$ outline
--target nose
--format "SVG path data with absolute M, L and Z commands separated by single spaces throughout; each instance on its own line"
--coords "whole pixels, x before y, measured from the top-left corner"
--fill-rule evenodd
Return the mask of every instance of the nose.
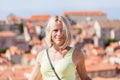
M 60 29 L 57 33 L 57 35 L 62 35 L 62 31 Z

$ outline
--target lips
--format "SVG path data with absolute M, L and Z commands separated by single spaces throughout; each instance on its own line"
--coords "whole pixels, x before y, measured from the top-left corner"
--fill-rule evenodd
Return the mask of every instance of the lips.
M 59 41 L 62 39 L 58 38 L 60 39 L 55 39 Z
M 56 39 L 62 39 L 62 37 L 56 37 Z

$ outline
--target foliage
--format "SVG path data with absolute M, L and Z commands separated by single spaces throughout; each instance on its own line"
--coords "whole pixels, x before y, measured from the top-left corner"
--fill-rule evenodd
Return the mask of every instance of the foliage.
M 21 35 L 23 32 L 23 24 L 21 23 L 19 24 L 14 24 L 20 28 L 18 28 L 19 30 Z
M 5 53 L 7 49 L 8 48 L 1 48 L 0 51 L 0 53 Z
M 110 38 L 106 40 L 104 44 L 105 44 L 105 47 L 109 46 L 112 42 L 117 42 L 117 40 L 115 39 L 110 39 Z

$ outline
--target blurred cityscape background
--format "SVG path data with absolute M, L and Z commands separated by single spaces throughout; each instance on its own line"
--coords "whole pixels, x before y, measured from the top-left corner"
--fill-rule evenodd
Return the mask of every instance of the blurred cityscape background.
M 7 0 L 5 0 L 0 3 L 0 10 L 1 14 L 0 15 L 0 80 L 27 80 L 34 65 L 36 56 L 37 56 L 38 52 L 46 48 L 47 47 L 44 39 L 45 37 L 45 29 L 49 18 L 54 15 L 62 15 L 67 17 L 71 24 L 72 31 L 71 32 L 73 35 L 73 40 L 71 44 L 71 46 L 79 46 L 81 50 L 82 50 L 85 57 L 85 64 L 88 74 L 92 79 L 93 80 L 120 80 L 120 17 L 119 15 L 120 11 L 119 1 L 115 0 L 97 1 L 96 0 L 82 1 L 77 0 L 73 1 L 72 0 L 60 1 L 53 0 L 53 3 L 51 0 L 51 2 L 46 0 L 42 1 L 38 1 L 38 0 L 36 2 L 31 0 L 29 2 L 27 1 L 18 1 L 14 0 L 10 2 L 7 2 Z M 77 75 L 77 80 L 80 80 Z

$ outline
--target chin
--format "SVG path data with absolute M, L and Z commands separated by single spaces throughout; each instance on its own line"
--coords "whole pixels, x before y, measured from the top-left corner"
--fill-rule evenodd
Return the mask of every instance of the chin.
M 61 44 L 56 44 L 59 46 L 63 46 L 64 43 L 59 43 Z
M 56 45 L 61 46 L 64 44 L 64 41 L 59 40 L 59 41 L 54 42 L 56 43 Z

